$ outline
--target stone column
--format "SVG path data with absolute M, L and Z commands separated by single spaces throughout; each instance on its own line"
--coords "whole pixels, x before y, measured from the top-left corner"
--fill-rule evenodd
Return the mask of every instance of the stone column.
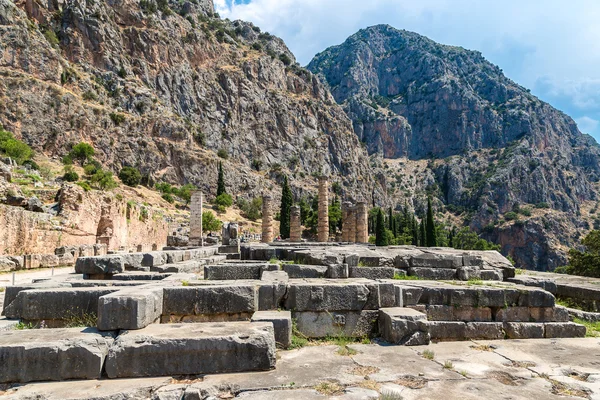
M 292 206 L 290 210 L 290 242 L 300 242 L 302 234 L 301 227 L 301 212 L 299 206 Z
M 319 177 L 318 198 L 318 218 L 317 241 L 320 242 L 328 242 L 329 238 L 329 226 L 328 209 L 329 203 L 328 180 L 326 177 Z
M 202 241 L 203 231 L 202 221 L 203 203 L 203 197 L 202 192 L 198 191 L 192 193 L 190 204 L 190 227 L 189 244 L 193 246 L 203 245 L 203 239 Z
M 272 203 L 272 199 L 269 195 L 264 195 L 262 199 L 263 200 L 262 209 L 262 243 L 271 243 L 273 240 L 273 224 Z
M 351 206 L 348 210 L 348 242 L 353 243 L 357 242 L 356 241 L 356 206 L 352 205 Z
M 357 203 L 355 215 L 356 215 L 356 243 L 368 243 L 368 214 L 367 207 L 366 203 L 361 201 Z

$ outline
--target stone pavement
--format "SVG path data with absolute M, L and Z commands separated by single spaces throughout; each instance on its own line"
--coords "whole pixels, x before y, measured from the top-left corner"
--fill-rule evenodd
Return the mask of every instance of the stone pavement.
M 420 399 L 600 399 L 600 340 L 594 338 L 443 342 L 416 347 L 354 344 L 348 345 L 349 351 L 339 353 L 339 347 L 334 345 L 308 346 L 298 350 L 278 351 L 277 369 L 264 372 L 242 373 L 184 377 L 77 381 L 27 384 L 10 388 L 0 394 L 0 399 L 148 399 L 213 399 L 236 398 L 249 400 L 278 399 Z

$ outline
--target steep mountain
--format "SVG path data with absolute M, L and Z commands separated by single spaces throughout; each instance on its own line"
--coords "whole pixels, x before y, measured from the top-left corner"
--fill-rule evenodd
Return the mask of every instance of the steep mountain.
M 485 60 L 481 53 L 439 44 L 423 36 L 384 25 L 379 25 L 359 31 L 339 46 L 334 46 L 315 56 L 307 68 L 321 77 L 353 122 L 354 130 L 371 154 L 406 161 L 403 168 L 383 168 L 388 191 L 397 203 L 406 200 L 419 203 L 428 192 L 436 197 L 439 211 L 450 212 L 487 238 L 501 243 L 504 253 L 513 257 L 519 266 L 534 269 L 551 269 L 565 262 L 565 247 L 576 244 L 581 234 L 590 228 L 598 192 L 597 183 L 600 178 L 600 148 L 591 137 L 581 134 L 571 118 L 535 97 L 527 90 L 504 76 L 501 69 Z M 417 169 L 407 168 L 413 161 L 429 159 L 419 181 L 407 184 L 417 173 Z
M 0 124 L 40 152 L 52 157 L 64 156 L 73 144 L 83 141 L 93 144 L 100 162 L 115 172 L 125 165 L 138 167 L 149 182 L 160 180 L 181 184 L 190 182 L 212 195 L 217 181 L 217 162 L 223 159 L 228 190 L 235 195 L 256 196 L 269 191 L 277 196 L 280 191 L 276 183 L 284 173 L 290 175 L 293 190 L 299 195 L 313 187 L 318 174 L 328 174 L 342 185 L 350 197 L 370 196 L 374 186 L 382 198 L 368 165 L 368 156 L 353 133 L 350 121 L 326 88 L 309 72 L 296 64 L 294 57 L 281 40 L 246 22 L 223 20 L 213 12 L 212 0 L 171 1 L 161 0 L 51 0 L 44 2 L 33 0 L 0 0 Z

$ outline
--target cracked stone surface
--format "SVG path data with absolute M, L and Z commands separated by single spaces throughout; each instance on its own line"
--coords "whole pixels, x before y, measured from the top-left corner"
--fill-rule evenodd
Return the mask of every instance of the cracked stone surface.
M 301 349 L 278 352 L 277 369 L 266 372 L 211 375 L 205 376 L 79 381 L 28 384 L 9 388 L 0 394 L 3 399 L 153 399 L 182 398 L 184 394 L 198 393 L 200 400 L 209 396 L 215 398 L 237 398 L 249 400 L 290 399 L 341 399 L 345 400 L 376 399 L 383 393 L 400 395 L 404 399 L 600 399 L 600 340 L 593 338 L 576 339 L 556 339 L 442 342 L 424 346 L 409 347 L 374 344 L 349 344 L 350 356 L 338 354 L 339 347 L 334 345 L 309 346 Z M 424 358 L 426 350 L 433 353 L 433 359 Z

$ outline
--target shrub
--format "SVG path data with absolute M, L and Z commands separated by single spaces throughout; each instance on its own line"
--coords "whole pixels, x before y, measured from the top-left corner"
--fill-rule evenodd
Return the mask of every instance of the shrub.
M 222 148 L 223 149 L 219 149 L 217 153 L 218 157 L 222 158 L 223 159 L 228 159 L 229 156 L 226 150 Z
M 63 176 L 63 180 L 69 182 L 75 182 L 79 180 L 79 175 L 71 168 L 65 168 L 65 172 Z
M 33 150 L 25 143 L 19 140 L 15 139 L 12 133 L 0 128 L 0 152 L 13 159 L 19 164 L 23 164 L 32 158 L 34 154 Z
M 211 212 L 207 211 L 202 213 L 202 219 L 203 231 L 207 232 L 211 232 L 220 231 L 222 224 L 221 220 L 216 219 L 215 215 Z
M 117 126 L 121 125 L 125 120 L 125 115 L 120 113 L 113 113 L 115 112 L 109 114 L 109 115 L 114 124 Z
M 92 189 L 89 183 L 84 181 L 82 182 L 75 183 L 85 190 L 86 192 L 91 190 Z
M 231 207 L 233 203 L 233 200 L 231 195 L 227 193 L 222 193 L 221 195 L 217 196 L 215 200 L 215 204 L 218 206 L 227 207 Z
M 112 172 L 102 170 L 98 170 L 91 178 L 90 180 L 92 184 L 96 185 L 99 189 L 104 190 L 109 190 L 114 188 L 118 186 L 117 182 L 114 179 Z
M 84 142 L 80 142 L 72 148 L 68 155 L 71 160 L 79 160 L 83 165 L 83 162 L 90 160 L 92 156 L 94 156 L 95 152 L 94 148 L 89 144 Z
M 52 46 L 57 47 L 59 44 L 59 40 L 55 32 L 52 30 L 48 28 L 45 30 L 44 31 L 44 35 L 47 40 Z
M 281 61 L 285 64 L 283 65 L 289 66 L 292 62 L 291 58 L 286 54 L 285 53 L 281 53 L 279 56 L 280 61 Z
M 172 195 L 169 193 L 163 193 L 162 196 L 163 199 L 169 203 L 174 203 L 174 199 Z
M 260 43 L 256 42 L 254 43 L 253 43 L 251 47 L 255 50 L 260 51 L 262 50 L 262 45 Z
M 505 220 L 509 221 L 516 220 L 519 218 L 517 213 L 513 211 L 509 211 L 511 212 L 507 212 L 504 216 Z
M 238 200 L 237 204 L 240 209 L 245 217 L 250 220 L 255 221 L 262 217 L 262 212 L 261 214 L 262 206 L 262 197 L 256 197 L 250 202 L 249 202 L 242 198 Z
M 141 180 L 141 172 L 136 168 L 127 166 L 123 167 L 119 173 L 119 178 L 124 184 L 128 186 L 135 187 L 140 184 Z
M 98 166 L 94 163 L 89 163 L 91 164 L 86 164 L 84 167 L 84 171 L 85 175 L 90 176 L 94 175 L 97 171 L 101 169 L 102 168 Z

